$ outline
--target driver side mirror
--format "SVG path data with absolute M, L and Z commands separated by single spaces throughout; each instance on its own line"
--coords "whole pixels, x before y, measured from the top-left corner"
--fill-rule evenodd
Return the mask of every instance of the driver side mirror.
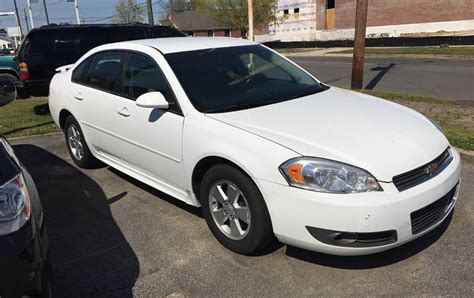
M 149 108 L 155 108 L 165 110 L 169 108 L 169 104 L 166 100 L 164 96 L 161 92 L 155 91 L 156 92 L 152 92 L 146 93 L 138 97 L 136 101 L 136 105 L 140 107 Z
M 11 102 L 16 99 L 17 95 L 16 89 L 14 83 L 8 79 L 4 79 L 0 78 L 0 106 L 3 106 Z

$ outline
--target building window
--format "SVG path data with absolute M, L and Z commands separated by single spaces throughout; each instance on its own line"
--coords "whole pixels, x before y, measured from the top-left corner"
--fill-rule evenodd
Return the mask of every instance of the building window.
M 335 7 L 335 0 L 327 0 L 327 9 L 334 9 Z
M 285 20 L 288 19 L 289 15 L 289 10 L 287 9 L 282 12 L 284 13 L 283 17 Z
M 189 36 L 194 36 L 194 32 L 192 31 L 188 31 L 187 34 Z
M 294 15 L 293 15 L 295 19 L 299 19 L 299 10 L 300 12 L 299 8 L 294 8 Z
M 214 35 L 214 31 L 212 30 L 208 30 L 207 35 L 209 37 L 213 37 Z
M 226 37 L 230 37 L 230 29 L 225 29 L 224 32 L 224 36 Z

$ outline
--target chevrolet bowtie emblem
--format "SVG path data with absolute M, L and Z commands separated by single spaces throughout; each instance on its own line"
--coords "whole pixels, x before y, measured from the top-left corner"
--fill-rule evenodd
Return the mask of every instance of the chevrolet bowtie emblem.
M 427 165 L 425 169 L 425 174 L 430 175 L 430 176 L 434 174 L 436 171 L 438 167 L 439 166 L 435 163 L 430 163 L 432 164 Z

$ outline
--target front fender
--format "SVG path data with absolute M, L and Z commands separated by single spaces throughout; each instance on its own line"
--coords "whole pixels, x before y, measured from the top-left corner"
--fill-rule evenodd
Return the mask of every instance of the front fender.
M 205 115 L 196 111 L 186 115 L 183 134 L 183 162 L 188 189 L 192 189 L 192 176 L 194 169 L 200 160 L 206 157 L 213 156 L 224 158 L 239 166 L 243 170 L 254 180 L 258 179 L 280 184 L 287 185 L 287 183 L 279 171 L 279 166 L 288 159 L 300 156 L 299 154 L 289 149 L 271 141 L 241 129 L 205 116 Z

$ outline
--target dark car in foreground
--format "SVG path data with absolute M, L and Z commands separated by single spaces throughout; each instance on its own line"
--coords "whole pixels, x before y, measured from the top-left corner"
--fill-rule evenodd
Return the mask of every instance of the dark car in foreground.
M 131 40 L 154 38 L 177 37 L 184 37 L 185 35 L 179 31 L 173 28 L 162 26 L 156 26 L 144 24 L 99 24 L 95 25 L 49 25 L 31 30 L 25 38 L 19 50 L 17 59 L 20 67 L 20 78 L 26 92 L 30 93 L 46 95 L 50 82 L 58 67 L 74 63 L 82 56 L 91 49 L 103 44 Z
M 43 297 L 50 297 L 50 270 L 48 258 L 48 242 L 42 207 L 36 187 L 31 176 L 16 156 L 14 151 L 6 139 L 0 135 L 0 297 L 42 296 Z

